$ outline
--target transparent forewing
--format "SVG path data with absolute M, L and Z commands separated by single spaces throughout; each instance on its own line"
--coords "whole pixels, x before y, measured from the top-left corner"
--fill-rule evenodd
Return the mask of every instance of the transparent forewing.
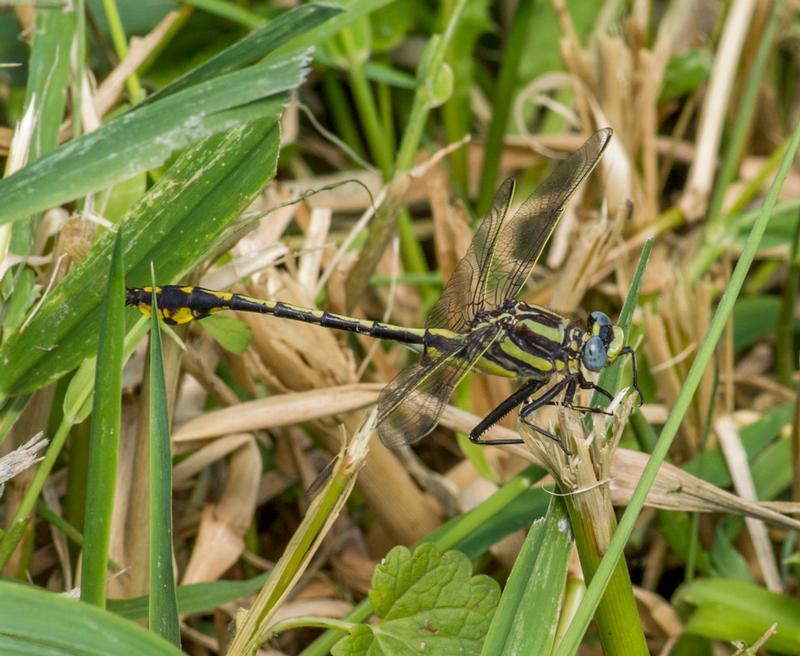
M 427 328 L 445 328 L 461 333 L 474 317 L 483 307 L 486 285 L 490 270 L 491 259 L 512 197 L 515 183 L 510 177 L 500 187 L 496 193 L 490 211 L 478 227 L 466 253 L 458 263 L 442 294 L 431 311 L 426 324 Z
M 466 373 L 471 369 L 500 334 L 501 329 L 494 324 L 474 331 L 457 343 L 450 352 L 441 352 L 434 356 L 425 355 L 417 362 L 403 369 L 382 391 L 378 400 L 378 432 L 383 443 L 388 447 L 394 448 L 415 443 L 432 431 L 437 424 L 451 393 Z
M 515 297 L 528 278 L 545 245 L 564 211 L 567 204 L 579 185 L 594 168 L 613 134 L 609 127 L 595 133 L 576 151 L 560 163 L 552 173 L 504 224 L 496 242 L 486 285 L 485 296 L 485 309 L 490 310 L 500 306 L 507 299 Z

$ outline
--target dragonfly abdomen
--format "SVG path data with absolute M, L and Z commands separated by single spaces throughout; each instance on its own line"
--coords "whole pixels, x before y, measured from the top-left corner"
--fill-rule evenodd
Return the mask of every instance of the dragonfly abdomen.
M 269 314 L 277 317 L 319 325 L 324 327 L 362 334 L 381 339 L 389 339 L 408 344 L 423 344 L 425 331 L 421 329 L 410 329 L 368 320 L 363 320 L 336 314 L 327 311 L 301 307 L 279 301 L 257 299 L 236 293 L 215 291 L 199 287 L 168 285 L 156 288 L 159 317 L 169 324 L 180 324 L 204 318 L 216 313 L 228 310 Z M 148 315 L 151 308 L 151 287 L 127 289 L 126 303 L 137 308 Z
M 380 339 L 387 339 L 409 344 L 423 344 L 424 331 L 386 324 L 374 321 L 358 319 L 337 314 L 322 310 L 316 310 L 300 307 L 277 301 L 257 301 L 264 304 L 262 311 L 277 317 L 307 322 L 325 327 L 361 334 Z M 230 309 L 239 309 L 232 304 Z

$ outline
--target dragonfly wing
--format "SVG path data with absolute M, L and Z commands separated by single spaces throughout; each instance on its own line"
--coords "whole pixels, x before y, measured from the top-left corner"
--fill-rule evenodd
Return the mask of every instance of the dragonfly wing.
M 500 187 L 496 193 L 490 211 L 481 222 L 476 231 L 466 253 L 458 263 L 438 300 L 430 312 L 426 325 L 429 328 L 445 328 L 461 333 L 484 304 L 484 292 L 489 274 L 492 255 L 513 195 L 515 184 L 514 178 L 509 178 Z
M 475 364 L 500 335 L 501 328 L 491 325 L 475 331 L 457 342 L 452 349 L 433 356 L 426 354 L 417 362 L 403 369 L 382 391 L 378 400 L 378 430 L 381 440 L 387 447 L 394 448 L 415 443 L 431 432 L 438 423 L 444 408 L 453 390 L 464 376 Z
M 543 249 L 576 189 L 595 167 L 613 134 L 611 128 L 604 128 L 592 135 L 577 151 L 561 162 L 551 174 L 505 223 L 494 245 L 494 251 L 485 291 L 486 309 L 490 310 L 500 306 L 505 300 L 515 297 L 527 280 Z

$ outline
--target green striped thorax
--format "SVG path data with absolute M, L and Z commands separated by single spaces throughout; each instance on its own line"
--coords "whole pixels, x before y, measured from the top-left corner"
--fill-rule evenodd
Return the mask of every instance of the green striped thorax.
M 538 378 L 547 377 L 558 370 L 578 373 L 581 364 L 589 372 L 598 372 L 615 361 L 624 351 L 624 332 L 620 327 L 613 325 L 608 316 L 601 312 L 593 312 L 589 317 L 587 326 L 583 327 L 542 306 L 530 305 L 522 301 L 511 300 L 495 310 L 478 313 L 471 327 L 474 331 L 484 325 L 500 323 L 503 327 L 503 336 L 490 346 L 476 366 L 482 371 L 495 375 L 524 378 Z

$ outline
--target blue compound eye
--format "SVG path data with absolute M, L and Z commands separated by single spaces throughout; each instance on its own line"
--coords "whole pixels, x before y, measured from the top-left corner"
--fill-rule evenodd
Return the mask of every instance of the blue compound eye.
M 599 311 L 595 311 L 590 314 L 589 321 L 589 326 L 592 327 L 596 324 L 601 327 L 608 326 L 612 326 L 611 321 L 608 316 L 604 313 Z
M 598 336 L 602 339 L 604 345 L 607 346 L 613 340 L 613 326 L 608 316 L 604 312 L 596 311 L 590 314 L 588 324 L 593 335 Z
M 596 372 L 601 370 L 607 365 L 607 356 L 603 340 L 596 335 L 589 338 L 584 347 L 583 352 L 583 365 L 590 371 Z

